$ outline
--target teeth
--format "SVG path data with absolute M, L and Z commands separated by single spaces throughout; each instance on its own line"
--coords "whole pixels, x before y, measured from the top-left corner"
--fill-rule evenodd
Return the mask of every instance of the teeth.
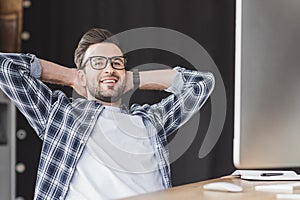
M 115 83 L 117 81 L 113 80 L 104 80 L 103 83 Z

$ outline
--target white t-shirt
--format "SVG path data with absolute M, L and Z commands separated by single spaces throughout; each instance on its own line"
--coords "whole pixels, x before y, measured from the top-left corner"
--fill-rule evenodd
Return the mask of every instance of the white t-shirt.
M 122 198 L 148 192 L 164 189 L 161 176 L 158 170 L 158 164 L 146 129 L 141 116 L 134 116 L 122 113 L 120 108 L 106 106 L 100 116 L 88 141 L 76 168 L 74 175 L 71 181 L 69 190 L 66 198 L 67 200 L 104 199 L 111 199 Z

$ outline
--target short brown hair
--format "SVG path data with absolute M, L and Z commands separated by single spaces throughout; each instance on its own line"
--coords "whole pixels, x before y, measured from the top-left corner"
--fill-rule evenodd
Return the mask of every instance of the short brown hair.
M 105 29 L 97 28 L 92 28 L 85 33 L 80 40 L 76 49 L 74 53 L 74 61 L 78 69 L 81 67 L 84 56 L 86 51 L 89 47 L 90 45 L 103 42 L 104 41 L 111 42 L 117 45 L 118 45 L 118 42 L 115 40 L 110 40 L 110 37 L 113 36 L 111 32 Z

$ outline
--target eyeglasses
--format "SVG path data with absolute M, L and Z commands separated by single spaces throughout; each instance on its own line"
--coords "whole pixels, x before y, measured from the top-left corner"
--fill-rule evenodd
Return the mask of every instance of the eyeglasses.
M 86 65 L 88 61 L 89 61 L 92 68 L 96 70 L 100 70 L 106 68 L 108 62 L 108 60 L 113 69 L 120 70 L 121 70 L 125 69 L 125 65 L 127 61 L 125 57 L 123 56 L 106 57 L 102 56 L 91 56 L 93 57 L 89 57 L 80 68 L 81 69 L 83 69 Z

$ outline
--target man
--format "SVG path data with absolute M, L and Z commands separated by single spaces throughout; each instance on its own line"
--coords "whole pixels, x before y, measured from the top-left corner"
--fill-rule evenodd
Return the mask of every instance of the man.
M 88 31 L 81 39 L 75 52 L 75 62 L 78 69 L 67 68 L 38 58 L 31 54 L 0 54 L 0 87 L 15 103 L 18 108 L 25 116 L 43 142 L 38 170 L 34 199 L 115 199 L 165 189 L 171 187 L 170 168 L 166 138 L 188 120 L 193 114 L 199 110 L 212 92 L 214 85 L 214 76 L 210 73 L 187 70 L 179 67 L 168 70 L 159 70 L 139 72 L 133 72 L 125 70 L 126 60 L 121 50 L 115 42 L 110 39 L 111 33 L 106 30 L 95 28 Z M 155 90 L 164 90 L 171 92 L 169 96 L 158 103 L 153 105 L 132 105 L 129 110 L 122 109 L 121 95 L 136 88 Z M 52 91 L 39 80 L 71 86 L 86 99 L 79 98 L 75 100 L 68 98 L 62 91 Z

